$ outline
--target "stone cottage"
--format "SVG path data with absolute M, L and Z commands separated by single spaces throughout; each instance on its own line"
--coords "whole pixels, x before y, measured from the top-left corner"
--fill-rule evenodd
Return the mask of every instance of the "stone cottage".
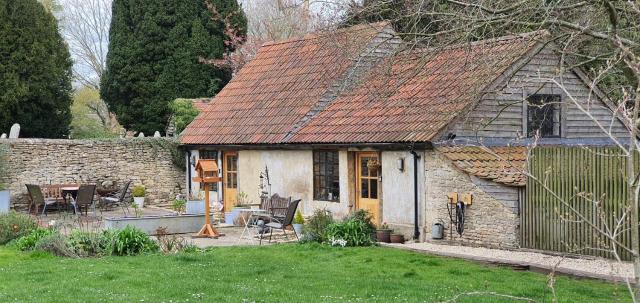
M 356 209 L 364 209 L 373 213 L 377 225 L 384 222 L 407 236 L 430 241 L 433 223 L 444 223 L 447 237 L 451 229 L 448 208 L 452 194 L 469 198 L 464 234 L 455 240 L 465 244 L 507 248 L 518 246 L 519 206 L 524 200 L 526 146 L 535 138 L 537 144 L 577 144 L 587 136 L 591 142 L 607 144 L 608 139 L 584 110 L 610 127 L 613 133 L 625 134 L 626 130 L 602 94 L 592 94 L 588 79 L 578 70 L 568 70 L 558 74 L 560 58 L 547 43 L 544 31 L 469 43 L 438 49 L 406 48 L 386 22 L 355 26 L 331 32 L 311 34 L 302 38 L 271 42 L 262 46 L 258 53 L 206 107 L 182 134 L 181 141 L 188 151 L 187 175 L 192 175 L 196 159 L 217 158 L 225 180 L 214 189 L 226 211 L 234 207 L 239 193 L 245 193 L 248 200 L 259 202 L 261 176 L 269 169 L 270 192 L 303 200 L 301 208 L 306 216 L 319 208 L 329 209 L 337 216 L 343 216 Z M 191 191 L 199 191 L 200 185 L 186 180 Z M 576 102 L 564 102 L 569 92 Z M 553 79 L 562 79 L 563 87 L 555 85 Z

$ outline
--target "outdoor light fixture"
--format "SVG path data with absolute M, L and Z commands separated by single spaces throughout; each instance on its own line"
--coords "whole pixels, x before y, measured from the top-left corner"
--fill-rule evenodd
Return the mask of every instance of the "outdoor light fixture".
M 403 158 L 398 158 L 397 163 L 397 167 L 399 171 L 403 172 L 405 168 L 404 166 L 405 164 L 405 159 Z

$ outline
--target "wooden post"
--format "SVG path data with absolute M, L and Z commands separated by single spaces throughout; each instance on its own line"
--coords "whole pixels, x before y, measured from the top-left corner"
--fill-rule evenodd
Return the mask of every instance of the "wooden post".
M 209 183 L 204 182 L 204 186 L 205 194 L 205 224 L 197 234 L 192 237 L 197 238 L 217 238 L 222 235 L 213 227 L 211 223 L 210 212 L 209 188 Z

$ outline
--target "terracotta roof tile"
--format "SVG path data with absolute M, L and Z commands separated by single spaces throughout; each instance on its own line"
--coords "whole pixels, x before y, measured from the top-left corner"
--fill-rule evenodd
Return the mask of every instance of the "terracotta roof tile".
M 390 57 L 366 76 L 358 88 L 340 96 L 294 135 L 289 143 L 354 143 L 430 141 L 445 126 L 483 93 L 485 88 L 502 74 L 536 44 L 539 38 L 534 35 L 524 35 L 484 41 L 441 50 L 416 50 Z M 320 124 L 323 128 L 317 129 Z
M 472 175 L 482 178 L 491 180 L 495 182 L 513 186 L 525 186 L 526 182 L 526 175 L 522 173 L 526 166 L 527 151 L 525 147 L 493 147 L 489 148 L 485 147 L 469 146 L 448 146 L 446 147 L 439 147 L 436 149 L 453 162 L 455 166 Z
M 320 99 L 341 74 L 353 65 L 353 60 L 373 38 L 377 34 L 386 27 L 387 23 L 377 23 L 356 26 L 328 33 L 311 34 L 299 39 L 267 43 L 262 46 L 254 59 L 246 65 L 187 128 L 182 134 L 181 140 L 182 144 L 233 144 L 284 143 L 284 138 L 304 116 Z

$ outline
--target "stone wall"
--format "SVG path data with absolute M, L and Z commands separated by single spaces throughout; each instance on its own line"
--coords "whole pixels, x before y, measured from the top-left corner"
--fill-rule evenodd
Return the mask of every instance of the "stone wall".
M 144 185 L 147 190 L 146 204 L 166 207 L 174 199 L 176 194 L 184 192 L 186 179 L 183 165 L 179 167 L 174 164 L 175 142 L 162 138 L 132 138 L 130 139 L 96 140 L 13 139 L 0 140 L 0 144 L 8 144 L 7 163 L 6 171 L 0 172 L 0 182 L 8 183 L 14 208 L 25 208 L 28 202 L 25 184 L 30 183 L 36 184 L 63 183 L 101 184 L 105 181 L 114 181 L 117 187 L 127 181 L 132 181 L 132 185 Z
M 517 213 L 511 206 L 517 203 L 513 201 L 501 201 L 495 196 L 484 191 L 481 186 L 476 185 L 469 175 L 461 171 L 442 155 L 434 151 L 427 151 L 425 159 L 426 173 L 426 209 L 425 213 L 426 221 L 425 231 L 427 241 L 445 244 L 453 244 L 502 248 L 515 248 L 519 247 L 518 234 L 519 219 Z M 453 238 L 450 240 L 450 220 L 446 205 L 448 200 L 445 195 L 450 192 L 469 193 L 473 194 L 473 203 L 466 208 L 466 220 L 462 238 L 453 230 Z M 439 222 L 444 222 L 445 232 L 445 240 L 431 240 L 431 228 L 433 224 Z

